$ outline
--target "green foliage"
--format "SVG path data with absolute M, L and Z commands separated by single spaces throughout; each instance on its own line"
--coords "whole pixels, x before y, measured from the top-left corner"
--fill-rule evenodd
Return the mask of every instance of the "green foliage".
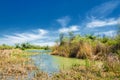
M 47 50 L 50 48 L 47 46 L 45 46 L 44 49 Z
M 117 53 L 118 49 L 120 49 L 119 43 L 120 39 L 119 41 L 119 36 L 117 36 L 113 38 L 112 38 L 105 36 L 101 37 L 95 36 L 91 34 L 88 34 L 84 36 L 78 35 L 74 35 L 73 32 L 70 32 L 69 31 L 68 36 L 63 35 L 65 34 L 60 34 L 60 45 L 57 46 L 53 48 L 53 54 L 55 50 L 55 54 L 57 55 L 69 57 L 83 58 L 102 59 L 102 57 L 103 57 L 107 54 L 111 52 L 113 52 Z M 96 57 L 93 56 L 98 56 Z
M 101 38 L 101 42 L 103 43 L 107 43 L 109 39 L 108 37 L 104 36 L 105 37 Z
M 49 48 L 49 46 L 43 46 L 33 45 L 27 42 L 28 43 L 16 44 L 15 43 L 15 48 L 18 48 L 23 50 L 28 49 L 43 49 L 48 50 Z
M 90 67 L 90 63 L 89 59 L 85 59 L 85 64 L 86 68 L 89 68 Z
M 88 39 L 95 40 L 96 38 L 97 37 L 92 34 L 88 34 L 84 36 Z
M 13 49 L 14 47 L 4 44 L 2 44 L 1 46 L 0 44 L 0 49 Z
M 20 44 L 15 44 L 15 48 L 20 48 Z
M 58 55 L 68 57 L 72 57 L 76 58 L 85 59 L 85 67 L 86 73 L 90 73 L 87 71 L 90 70 L 90 72 L 96 71 L 98 68 L 91 70 L 93 69 L 89 69 L 93 67 L 90 65 L 92 65 L 89 61 L 89 59 L 93 60 L 97 60 L 102 61 L 103 64 L 102 65 L 100 68 L 102 69 L 100 70 L 98 70 L 95 76 L 97 76 L 101 78 L 104 77 L 106 79 L 112 79 L 110 78 L 114 79 L 114 78 L 119 76 L 120 74 L 120 66 L 119 68 L 120 64 L 120 34 L 118 34 L 115 36 L 111 38 L 111 37 L 104 36 L 102 37 L 98 37 L 90 34 L 83 36 L 78 35 L 74 35 L 74 38 L 73 36 L 73 32 L 72 34 L 68 33 L 70 35 L 66 36 L 63 37 L 67 39 L 63 39 L 64 44 L 57 46 L 53 52 L 55 51 L 57 54 L 55 55 Z M 72 35 L 72 39 L 71 37 Z M 78 69 L 80 69 L 79 67 Z M 78 71 L 77 69 L 76 71 Z M 104 72 L 104 76 L 103 74 Z M 110 55 L 111 54 L 113 55 Z

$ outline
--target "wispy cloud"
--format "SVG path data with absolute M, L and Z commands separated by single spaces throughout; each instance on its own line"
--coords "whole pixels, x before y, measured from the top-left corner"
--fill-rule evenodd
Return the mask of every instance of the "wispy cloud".
M 66 27 L 70 20 L 70 17 L 66 16 L 64 17 L 63 17 L 59 19 L 57 19 L 57 21 L 62 27 Z
M 80 26 L 74 25 L 70 26 L 69 28 L 65 27 L 67 28 L 62 28 L 57 30 L 55 31 L 50 31 L 42 29 L 33 30 L 29 32 L 25 33 L 13 33 L 13 35 L 3 35 L 3 37 L 1 37 L 0 42 L 0 44 L 6 44 L 13 45 L 17 43 L 31 42 L 30 43 L 32 44 L 44 46 L 46 45 L 51 46 L 55 44 L 55 40 L 59 39 L 58 38 L 58 36 L 57 35 L 61 32 L 65 33 L 70 31 L 74 31 L 74 32 L 79 30 L 78 27 Z M 57 31 L 57 33 L 55 32 Z
M 117 25 L 119 22 L 119 17 L 118 19 L 110 18 L 111 19 L 101 20 L 95 19 L 90 22 L 86 23 L 86 27 L 88 28 L 92 28 L 101 27 L 108 26 Z
M 42 43 L 35 42 L 31 43 L 35 45 L 45 46 L 46 45 L 51 46 L 55 45 L 55 42 L 53 41 L 50 42 L 50 41 L 46 42 L 40 42 Z
M 102 32 L 98 32 L 94 34 L 96 35 L 105 35 L 106 36 L 113 37 L 118 33 L 114 30 L 109 30 L 111 31 Z
M 3 39 L 2 37 L 0 41 L 2 45 L 3 44 L 5 43 L 10 44 L 20 43 L 27 42 L 34 41 L 38 39 L 42 39 L 46 37 L 44 36 L 49 32 L 47 30 L 39 29 L 35 31 L 36 33 L 31 32 L 27 33 L 14 33 L 14 35 L 4 35 Z
M 91 8 L 93 9 L 88 12 L 89 17 L 94 16 L 98 18 L 105 17 L 112 13 L 120 4 L 120 1 L 118 0 L 112 0 L 107 2 L 100 4 L 102 5 L 95 6 L 97 7 Z
M 75 25 L 73 25 L 69 27 L 66 27 L 59 29 L 59 32 L 62 33 L 66 33 L 72 31 L 74 32 L 79 30 L 79 26 Z
M 86 34 L 89 33 L 87 34 L 91 33 L 96 34 L 97 31 L 101 32 L 102 31 L 106 31 L 106 32 L 110 30 L 116 30 L 116 25 L 120 24 L 120 17 L 117 18 L 117 15 L 113 15 L 114 11 L 115 10 L 117 10 L 120 6 L 120 1 L 118 0 L 108 0 L 103 3 L 94 7 L 90 10 L 87 12 L 86 18 L 83 22 L 82 27 L 83 25 L 82 29 L 83 27 L 82 31 L 84 31 L 81 33 L 85 34 L 84 33 Z M 112 16 L 115 16 L 113 17 L 108 17 L 111 16 L 112 13 Z M 103 34 L 102 32 L 101 34 Z

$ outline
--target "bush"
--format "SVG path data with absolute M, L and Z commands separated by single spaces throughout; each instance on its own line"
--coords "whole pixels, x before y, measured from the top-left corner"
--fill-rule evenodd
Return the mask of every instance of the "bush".
M 0 45 L 0 48 L 1 50 L 6 49 L 13 49 L 14 47 L 4 44 L 2 45 Z
M 109 54 L 108 53 L 112 52 L 113 53 L 117 53 L 118 50 L 120 50 L 120 43 L 118 42 L 120 42 L 119 38 L 120 40 L 119 36 L 117 36 L 113 38 L 108 37 L 104 36 L 103 37 L 99 37 L 92 35 L 87 35 L 83 36 L 77 35 L 73 37 L 73 33 L 72 35 L 72 38 L 69 38 L 70 36 L 71 35 L 67 36 L 63 36 L 61 37 L 60 35 L 60 41 L 62 41 L 62 43 L 60 42 L 62 44 L 58 45 L 57 43 L 57 46 L 54 46 L 53 53 L 57 55 L 69 57 L 82 58 L 82 59 L 86 58 L 97 59 L 101 59 L 105 56 Z M 68 39 L 63 39 L 66 38 Z
M 87 58 L 91 58 L 93 53 L 92 51 L 92 47 L 89 43 L 83 42 L 84 43 L 80 43 L 79 50 L 76 57 L 79 58 L 83 58 L 81 59 Z

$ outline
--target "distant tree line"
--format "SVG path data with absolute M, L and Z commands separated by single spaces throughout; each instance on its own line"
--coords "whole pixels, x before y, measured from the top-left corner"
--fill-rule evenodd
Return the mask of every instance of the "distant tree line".
M 16 48 L 24 50 L 27 49 L 41 49 L 48 50 L 49 48 L 49 46 L 44 46 L 34 45 L 27 42 L 25 43 L 23 43 L 19 44 L 19 43 L 14 45 L 14 46 L 9 45 L 5 44 L 0 45 L 0 49 L 3 49 L 1 50 L 6 49 L 16 49 Z
M 49 46 L 44 46 L 34 45 L 27 42 L 25 43 L 19 44 L 15 44 L 15 48 L 18 48 L 23 50 L 28 49 L 43 49 L 48 50 L 49 48 Z

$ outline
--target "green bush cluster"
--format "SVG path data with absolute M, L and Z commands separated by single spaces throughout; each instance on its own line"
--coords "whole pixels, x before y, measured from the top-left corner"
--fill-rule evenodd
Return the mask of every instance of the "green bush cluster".
M 28 43 L 23 43 L 21 44 L 15 44 L 15 46 L 12 45 L 8 45 L 4 44 L 0 45 L 0 50 L 7 49 L 14 49 L 18 48 L 23 50 L 28 49 L 42 49 L 47 50 L 51 48 L 48 46 L 43 46 L 35 45 Z
M 13 49 L 14 47 L 4 44 L 0 45 L 0 47 L 1 50 L 8 49 Z
M 50 48 L 48 46 L 44 46 L 34 45 L 27 42 L 28 43 L 16 44 L 15 43 L 15 48 L 18 48 L 23 50 L 28 49 L 41 49 L 48 50 Z

